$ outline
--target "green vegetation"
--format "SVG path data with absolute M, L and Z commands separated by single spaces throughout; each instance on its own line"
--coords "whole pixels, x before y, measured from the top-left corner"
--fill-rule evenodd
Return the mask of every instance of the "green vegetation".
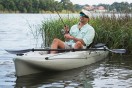
M 107 44 L 108 47 L 113 48 L 123 48 L 127 49 L 128 53 L 131 53 L 132 54 L 132 28 L 132 18 L 130 14 L 118 15 L 118 16 L 114 14 L 110 17 L 106 16 L 102 16 L 95 18 L 91 21 L 91 25 L 95 28 L 96 32 L 95 42 L 102 42 L 106 44 Z
M 44 12 L 44 13 L 48 11 L 53 12 L 55 12 L 55 7 L 57 11 L 62 12 L 62 10 L 66 10 L 67 12 L 67 10 L 73 12 L 79 11 L 85 6 L 89 6 L 88 4 L 84 5 L 75 4 L 75 5 L 69 0 L 61 0 L 60 2 L 53 0 L 0 0 L 0 12 L 4 12 L 4 13 L 8 12 L 23 13 L 40 13 Z M 102 6 L 109 11 L 124 12 L 132 12 L 132 3 L 128 4 L 130 3 L 125 2 L 117 3 L 119 2 L 114 2 L 114 3 L 110 5 L 108 4 L 104 4 L 94 5 L 95 7 Z
M 60 2 L 52 0 L 0 0 L 0 11 L 3 12 L 13 12 L 28 13 L 38 13 L 50 11 L 50 12 L 54 12 L 56 10 L 62 12 L 60 11 L 65 10 L 72 11 L 73 12 L 77 10 L 76 5 L 73 5 L 71 1 L 70 3 L 70 0 L 61 0 Z
M 101 16 L 94 18 L 91 19 L 90 24 L 94 27 L 96 31 L 96 35 L 94 41 L 95 45 L 97 43 L 105 43 L 110 48 L 123 48 L 127 49 L 127 53 L 132 54 L 132 17 L 130 15 L 126 14 L 122 15 L 112 15 L 111 17 L 109 16 Z M 41 30 L 43 39 L 45 43 L 44 45 L 49 47 L 55 37 L 64 40 L 63 35 L 62 33 L 61 35 L 61 30 L 62 30 L 64 26 L 61 21 L 62 20 L 51 20 L 53 21 L 48 21 L 44 22 L 42 27 Z M 79 19 L 77 18 L 70 18 L 72 19 L 63 18 L 64 23 L 66 24 L 70 27 L 74 24 L 78 22 Z

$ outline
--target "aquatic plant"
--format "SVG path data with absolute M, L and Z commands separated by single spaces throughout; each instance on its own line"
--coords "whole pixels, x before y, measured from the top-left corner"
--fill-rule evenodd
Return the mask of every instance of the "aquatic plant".
M 132 16 L 129 14 L 114 14 L 110 16 L 106 15 L 105 17 L 105 15 L 93 18 L 93 20 L 91 22 L 92 26 L 95 28 L 96 32 L 96 36 L 94 41 L 97 42 L 102 42 L 106 44 L 107 44 L 108 47 L 113 48 L 123 48 L 127 49 L 127 52 L 132 54 L 132 28 Z

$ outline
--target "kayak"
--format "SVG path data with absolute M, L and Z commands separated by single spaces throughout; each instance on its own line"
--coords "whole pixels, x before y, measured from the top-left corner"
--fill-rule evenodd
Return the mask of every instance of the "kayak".
M 109 52 L 113 53 L 122 54 L 126 53 L 126 49 L 110 49 L 102 43 L 95 44 L 93 48 L 79 49 L 52 49 L 48 48 L 40 49 L 30 49 L 14 50 L 6 49 L 4 50 L 11 54 L 16 54 L 17 56 L 13 59 L 15 67 L 16 72 L 16 76 L 22 76 L 32 74 L 43 72 L 52 71 L 63 71 L 72 69 L 77 68 L 88 65 L 95 63 L 102 60 L 107 57 L 107 56 Z M 49 51 L 58 51 L 58 53 L 54 54 L 49 54 Z
M 18 56 L 16 56 L 13 60 L 15 65 L 16 75 L 17 76 L 22 76 L 32 74 L 43 72 L 52 71 L 61 71 L 73 69 L 88 65 L 93 64 L 91 63 L 95 63 L 102 60 L 107 57 L 108 53 L 108 51 L 99 50 L 89 51 L 91 50 L 88 50 L 84 51 L 76 51 L 72 52 L 72 51 L 60 53 L 52 54 L 48 54 L 47 51 L 40 51 L 28 52 L 22 55 Z

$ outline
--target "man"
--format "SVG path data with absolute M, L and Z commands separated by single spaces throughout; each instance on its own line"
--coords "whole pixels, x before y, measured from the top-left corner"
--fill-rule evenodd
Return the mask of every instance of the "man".
M 51 49 L 58 49 L 56 48 L 64 49 L 68 49 L 72 48 L 77 49 L 85 48 L 85 47 L 90 45 L 93 41 L 95 35 L 95 31 L 93 27 L 88 24 L 89 21 L 91 16 L 90 12 L 86 10 L 82 9 L 82 11 L 80 13 L 80 19 L 79 23 L 72 26 L 69 32 L 69 28 L 66 26 L 65 25 L 64 29 L 66 32 L 64 35 L 66 41 L 64 42 L 61 40 L 57 38 L 54 39 L 51 46 Z M 56 53 L 56 51 L 52 51 L 49 53 Z

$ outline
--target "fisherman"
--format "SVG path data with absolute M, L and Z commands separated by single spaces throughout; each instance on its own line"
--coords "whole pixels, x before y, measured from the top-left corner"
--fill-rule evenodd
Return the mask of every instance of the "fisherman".
M 62 49 L 72 49 L 70 48 L 79 49 L 86 48 L 88 46 L 92 43 L 95 35 L 95 31 L 93 27 L 92 26 L 88 24 L 90 20 L 91 16 L 91 13 L 88 11 L 84 9 L 82 9 L 82 11 L 80 13 L 80 18 L 79 23 L 76 24 L 72 26 L 70 30 L 69 31 L 69 27 L 67 26 L 64 27 L 65 32 L 64 36 L 65 40 L 65 42 L 57 38 L 54 39 L 51 45 L 51 49 L 59 49 L 57 48 Z M 54 54 L 55 53 L 58 51 L 51 51 L 50 53 Z

